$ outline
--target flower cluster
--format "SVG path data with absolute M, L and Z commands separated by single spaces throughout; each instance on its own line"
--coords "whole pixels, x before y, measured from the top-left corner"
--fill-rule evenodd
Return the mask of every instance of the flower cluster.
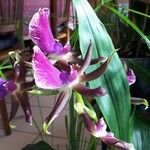
M 23 109 L 25 115 L 25 119 L 28 123 L 32 124 L 32 114 L 31 110 L 27 91 L 32 89 L 35 84 L 39 88 L 47 90 L 59 90 L 59 95 L 57 100 L 52 110 L 45 120 L 43 127 L 45 132 L 49 133 L 48 129 L 51 124 L 54 120 L 63 110 L 67 104 L 71 96 L 72 92 L 78 93 L 78 99 L 82 95 L 88 98 L 93 98 L 99 96 L 103 96 L 107 94 L 107 91 L 103 87 L 99 87 L 92 89 L 87 87 L 87 83 L 98 78 L 106 71 L 109 64 L 112 56 L 109 58 L 102 57 L 91 59 L 92 55 L 92 42 L 89 38 L 89 43 L 86 54 L 84 59 L 79 58 L 78 56 L 73 54 L 69 41 L 63 46 L 58 40 L 54 38 L 50 27 L 49 20 L 49 8 L 44 8 L 35 13 L 30 22 L 29 27 L 29 35 L 31 39 L 35 44 L 33 48 L 34 51 L 32 59 L 32 64 L 28 63 L 19 56 L 15 56 L 12 60 L 14 68 L 14 78 L 13 82 L 4 80 L 0 77 L 0 100 L 4 99 L 7 94 L 11 93 L 12 103 L 12 109 L 10 115 L 10 121 L 13 119 L 17 112 L 19 103 L 20 103 Z M 104 142 L 109 145 L 113 146 L 119 149 L 129 150 L 135 150 L 132 144 L 121 141 L 115 137 L 113 133 L 105 131 L 107 127 L 104 118 L 98 119 L 95 112 L 83 104 L 85 103 L 77 100 L 77 102 L 74 107 L 78 114 L 82 117 L 86 127 L 89 132 L 94 136 L 100 138 Z M 26 68 L 28 65 L 33 68 L 34 80 L 26 83 Z M 132 70 L 130 68 L 127 72 L 127 78 L 129 85 L 133 84 L 136 78 Z M 85 74 L 85 70 L 91 65 L 97 64 L 99 62 L 99 67 L 95 70 Z
M 46 8 L 39 10 L 33 17 L 30 23 L 29 28 L 29 35 L 30 37 L 36 45 L 34 48 L 34 52 L 32 62 L 34 73 L 34 77 L 36 85 L 40 88 L 47 89 L 56 89 L 60 91 L 60 94 L 56 103 L 52 111 L 46 119 L 44 125 L 44 129 L 48 134 L 48 128 L 51 123 L 63 110 L 67 103 L 70 98 L 72 90 L 79 92 L 79 93 L 88 97 L 102 96 L 106 94 L 106 90 L 101 87 L 98 87 L 94 89 L 91 89 L 85 86 L 85 82 L 93 80 L 103 74 L 106 69 L 109 62 L 107 58 L 98 58 L 94 60 L 91 60 L 92 50 L 92 44 L 89 39 L 89 44 L 86 55 L 84 59 L 74 59 L 72 55 L 68 55 L 73 58 L 67 58 L 68 54 L 71 54 L 70 50 L 70 46 L 69 42 L 63 47 L 61 43 L 53 37 L 49 24 L 48 17 L 50 11 Z M 97 63 L 101 61 L 101 66 L 89 74 L 84 74 L 85 70 L 91 64 Z M 53 59 L 48 58 L 54 58 Z
M 33 49 L 34 49 L 33 59 L 32 60 L 32 64 L 34 72 L 34 77 L 36 85 L 40 88 L 47 89 L 52 89 L 59 90 L 60 92 L 59 96 L 56 103 L 54 107 L 46 119 L 43 126 L 45 131 L 48 133 L 48 128 L 54 119 L 62 112 L 71 96 L 72 91 L 77 92 L 87 97 L 103 96 L 107 93 L 105 89 L 101 87 L 96 87 L 98 88 L 92 89 L 86 87 L 86 82 L 94 80 L 99 77 L 105 72 L 110 61 L 110 58 L 106 58 L 102 57 L 91 60 L 92 50 L 92 42 L 89 38 L 89 44 L 86 55 L 84 59 L 80 59 L 71 55 L 70 46 L 71 48 L 69 41 L 63 46 L 58 40 L 54 38 L 50 28 L 48 17 L 49 17 L 49 9 L 45 8 L 39 10 L 33 17 L 29 25 L 29 35 L 32 40 L 36 45 Z M 82 117 L 89 132 L 96 137 L 100 137 L 102 141 L 109 145 L 111 145 L 117 148 L 124 149 L 134 149 L 133 145 L 122 141 L 114 137 L 113 133 L 105 131 L 107 127 L 103 118 L 99 119 L 101 120 L 96 119 L 94 123 L 91 119 L 90 113 L 87 112 L 91 111 L 82 103 L 78 103 L 74 106 L 77 112 Z M 89 66 L 96 63 L 100 63 L 100 66 L 95 70 L 85 75 L 85 71 Z M 129 85 L 135 82 L 135 77 L 132 71 L 130 69 L 128 79 Z

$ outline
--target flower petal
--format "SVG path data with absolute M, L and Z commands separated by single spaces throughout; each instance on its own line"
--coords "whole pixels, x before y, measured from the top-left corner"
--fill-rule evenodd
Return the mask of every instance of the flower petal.
M 69 84 L 73 82 L 74 80 L 75 82 L 75 78 L 76 79 L 78 74 L 77 70 L 70 69 L 72 70 L 70 72 L 64 71 L 63 71 L 60 76 L 61 79 L 65 84 Z
M 148 101 L 146 99 L 142 98 L 131 97 L 131 103 L 135 105 L 141 105 L 141 104 L 145 105 L 145 109 L 148 109 L 149 105 Z
M 128 69 L 127 74 L 128 84 L 131 85 L 134 83 L 135 83 L 136 79 L 136 77 L 132 69 Z
M 64 55 L 65 56 L 64 54 L 66 54 L 70 51 L 71 47 L 69 40 L 64 46 L 57 40 L 55 40 L 55 43 L 53 47 L 54 48 L 54 52 L 56 55 L 56 57 L 62 56 L 62 59 Z
M 113 133 L 109 132 L 108 134 L 107 132 L 107 135 L 101 138 L 102 141 L 108 145 L 112 146 L 120 150 L 135 150 L 134 145 L 132 143 L 128 143 L 120 140 L 116 138 L 115 138 Z
M 19 93 L 17 94 L 19 95 L 17 95 L 20 102 L 20 103 L 25 115 L 25 121 L 31 125 L 32 125 L 32 114 L 29 100 L 28 93 L 26 92 L 22 93 L 23 94 Z
M 8 93 L 11 93 L 16 90 L 17 86 L 15 85 L 13 81 L 9 81 L 4 84 L 4 85 Z
M 53 47 L 55 51 L 53 52 L 57 55 L 59 55 L 63 53 L 63 46 L 59 41 L 55 41 L 55 43 Z
M 1 78 L 0 79 L 0 100 L 4 99 L 4 98 L 8 93 L 12 93 L 16 88 L 16 84 L 15 86 L 14 82 L 10 81 L 7 81 Z
M 50 28 L 49 19 L 49 10 L 48 8 L 44 8 L 42 9 L 38 9 L 40 10 L 36 13 L 35 13 L 30 22 L 29 27 L 29 35 L 32 40 L 38 47 L 45 52 L 49 53 L 53 53 L 54 52 L 54 48 L 53 47 L 55 43 L 55 40 L 52 34 L 52 32 Z
M 83 95 L 89 97 L 103 96 L 106 95 L 106 90 L 100 87 L 94 89 L 90 89 L 81 84 L 77 84 L 73 86 L 73 89 Z
M 102 64 L 101 65 L 101 66 L 95 70 L 87 74 L 80 76 L 80 81 L 83 82 L 87 82 L 95 79 L 99 77 L 106 71 L 108 64 L 108 59 Z
M 71 48 L 70 41 L 66 41 L 68 42 L 64 45 L 63 50 L 63 52 L 64 54 L 69 52 Z
M 47 89 L 57 89 L 61 87 L 62 87 L 63 83 L 63 82 L 60 78 L 60 76 L 61 72 L 51 64 L 51 63 L 46 57 L 40 50 L 36 45 L 34 48 L 33 62 L 32 60 L 33 65 L 34 75 L 36 85 L 40 88 Z
M 43 126 L 44 131 L 48 134 L 50 134 L 48 130 L 49 127 L 54 120 L 54 119 L 58 117 L 59 115 L 64 109 L 67 104 L 71 94 L 71 91 L 69 90 L 67 91 L 65 91 L 61 92 L 56 103 L 48 117 L 46 118 L 44 123 Z
M 18 111 L 19 105 L 19 101 L 16 94 L 14 92 L 11 96 L 11 109 L 9 118 L 9 122 L 10 120 L 11 122 L 16 115 Z
M 90 40 L 90 43 L 88 47 L 88 49 L 86 55 L 84 59 L 84 62 L 78 72 L 80 76 L 81 75 L 84 73 L 85 69 L 88 69 L 86 68 L 90 65 L 92 53 L 92 45 Z
M 92 135 L 94 135 L 96 137 L 103 137 L 107 135 L 107 130 L 106 132 L 107 126 L 103 118 L 102 118 L 98 120 L 95 125 L 95 131 L 93 131 Z
M 0 80 L 0 100 L 3 100 L 6 95 L 7 95 L 7 91 L 5 87 L 4 86 L 5 82 L 6 84 L 6 80 L 3 80 L 1 77 Z

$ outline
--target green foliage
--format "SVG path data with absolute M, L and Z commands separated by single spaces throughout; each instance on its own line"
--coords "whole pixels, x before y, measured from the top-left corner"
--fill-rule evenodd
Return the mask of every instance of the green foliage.
M 135 146 L 136 150 L 149 150 L 149 144 L 150 128 L 150 122 L 149 115 L 147 115 L 144 113 L 145 114 L 139 113 L 141 114 L 136 113 L 138 114 L 135 114 L 134 123 L 133 138 L 133 142 Z
M 105 74 L 100 78 L 96 80 L 89 83 L 91 88 L 102 86 L 106 88 L 108 92 L 109 93 L 105 96 L 96 98 L 98 104 L 100 109 L 102 112 L 109 127 L 111 131 L 115 133 L 115 135 L 121 139 L 128 141 L 130 141 L 130 132 L 129 134 L 130 122 L 129 120 L 130 116 L 130 98 L 129 89 L 124 70 L 120 60 L 117 54 L 118 53 L 115 53 L 109 65 Z M 89 44 L 90 39 L 92 41 L 93 51 L 93 58 L 96 58 L 100 56 L 103 56 L 108 58 L 115 49 L 109 36 L 104 26 L 97 17 L 94 11 L 86 0 L 73 0 L 74 5 L 77 13 L 78 23 L 79 21 L 79 36 L 81 52 L 82 52 L 83 56 L 85 56 L 87 47 Z M 89 72 L 97 67 L 96 65 L 88 69 L 87 72 Z
M 23 148 L 22 150 L 55 150 L 53 148 L 44 141 L 41 141 L 35 144 L 30 144 Z
M 112 11 L 114 13 L 119 16 L 119 18 L 124 20 L 129 26 L 130 24 L 130 27 L 136 31 L 145 41 L 149 49 L 150 49 L 150 41 L 149 40 L 144 34 L 132 21 L 127 18 L 129 17 L 127 17 L 121 13 L 113 7 L 109 5 L 105 5 L 105 7 L 106 7 Z

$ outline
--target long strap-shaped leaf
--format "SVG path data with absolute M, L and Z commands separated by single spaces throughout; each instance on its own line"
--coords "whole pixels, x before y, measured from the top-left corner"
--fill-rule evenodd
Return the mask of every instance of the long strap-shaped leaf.
M 96 80 L 91 82 L 90 83 L 91 88 L 94 88 L 102 85 L 102 86 L 106 88 L 108 92 L 108 95 L 101 97 L 97 98 L 97 102 L 99 106 L 111 131 L 115 133 L 115 137 L 116 136 L 121 139 L 128 141 L 130 140 L 129 133 L 130 124 L 129 120 L 130 116 L 130 98 L 129 89 L 124 70 L 120 60 L 117 54 L 114 54 L 112 60 L 109 65 L 107 70 L 103 76 Z M 93 57 L 96 58 L 99 56 L 109 57 L 114 50 L 114 47 L 110 38 L 104 26 L 97 17 L 94 11 L 86 0 L 73 0 L 74 5 L 77 13 L 77 15 L 79 26 L 79 32 L 80 46 L 83 56 L 85 56 L 87 47 L 88 47 L 90 39 L 92 41 L 93 47 Z M 91 72 L 91 70 L 95 69 L 94 65 L 91 68 L 87 70 L 87 72 Z

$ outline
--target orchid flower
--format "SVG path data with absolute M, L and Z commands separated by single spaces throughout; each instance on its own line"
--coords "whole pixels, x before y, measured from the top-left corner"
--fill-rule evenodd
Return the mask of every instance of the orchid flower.
M 77 112 L 82 118 L 85 124 L 85 126 L 89 132 L 91 134 L 97 138 L 100 138 L 103 142 L 109 146 L 115 147 L 115 148 L 123 150 L 135 150 L 133 144 L 122 141 L 116 138 L 112 132 L 106 132 L 107 126 L 103 118 L 102 118 L 98 120 L 96 114 L 94 110 L 90 110 L 87 106 L 85 106 L 83 102 L 82 103 L 80 99 L 80 102 L 77 102 L 74 106 L 74 107 Z
M 10 94 L 16 90 L 16 86 L 13 81 L 7 81 L 1 78 L 0 79 L 0 100 L 3 100 L 7 94 Z
M 11 110 L 9 120 L 10 121 L 14 118 L 18 110 L 19 104 L 20 104 L 23 110 L 25 115 L 25 119 L 27 123 L 32 124 L 32 114 L 29 99 L 27 91 L 31 89 L 35 84 L 34 80 L 32 81 L 26 82 L 26 74 L 27 70 L 25 61 L 24 60 L 19 54 L 15 52 L 11 52 L 10 55 L 11 60 L 12 64 L 14 67 L 14 77 L 13 79 L 16 86 L 16 90 L 11 94 Z
M 92 72 L 88 73 L 89 74 L 84 74 L 85 69 L 89 66 L 91 62 L 92 48 L 92 44 L 90 43 L 88 48 L 87 53 L 81 66 L 78 64 L 70 64 L 64 61 L 58 61 L 59 65 L 53 64 L 44 54 L 40 49 L 39 47 L 35 46 L 34 48 L 34 52 L 32 62 L 34 73 L 34 77 L 36 85 L 40 88 L 47 89 L 58 89 L 61 91 L 55 106 L 50 114 L 46 119 L 44 124 L 44 128 L 45 132 L 49 133 L 47 130 L 52 121 L 57 117 L 64 108 L 66 105 L 70 97 L 72 89 L 73 90 L 74 90 L 85 96 L 90 97 L 98 96 L 102 96 L 106 94 L 106 90 L 101 87 L 100 87 L 93 89 L 88 88 L 83 84 L 89 81 L 93 80 L 97 78 L 104 73 L 106 69 L 108 64 L 107 60 L 98 68 Z
M 131 85 L 135 83 L 136 79 L 136 77 L 132 69 L 128 69 L 127 72 L 127 76 L 128 84 Z
M 145 109 L 148 109 L 149 105 L 149 104 L 147 100 L 143 98 L 131 97 L 131 103 L 134 105 L 145 105 Z M 132 69 L 129 68 L 127 71 L 127 78 L 129 86 L 135 83 L 136 81 L 136 77 Z
M 39 9 L 39 11 L 34 14 L 30 22 L 29 27 L 29 36 L 34 43 L 44 52 L 48 54 L 53 54 L 57 57 L 58 56 L 63 55 L 70 51 L 70 45 L 69 40 L 64 46 L 56 39 L 54 39 L 50 26 L 49 21 L 49 16 L 50 10 L 47 8 L 42 8 L 44 9 Z

